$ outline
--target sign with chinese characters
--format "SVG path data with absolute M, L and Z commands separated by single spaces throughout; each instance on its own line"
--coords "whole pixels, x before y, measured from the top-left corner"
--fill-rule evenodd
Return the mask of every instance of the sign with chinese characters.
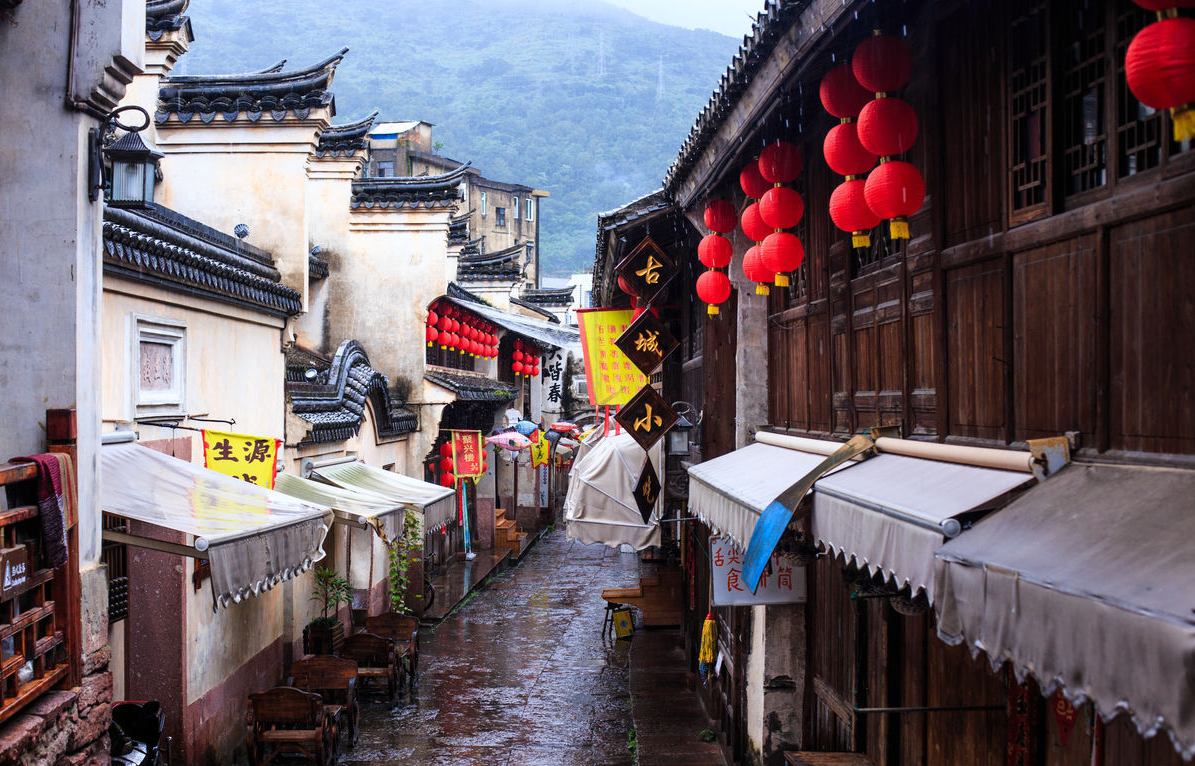
M 549 503 L 549 468 L 546 464 L 538 467 L 537 474 L 538 507 L 548 507 Z
M 205 465 L 208 469 L 270 489 L 274 488 L 280 440 L 250 435 L 203 430 L 202 435 Z
M 650 311 L 644 311 L 615 342 L 618 348 L 645 374 L 650 375 L 670 353 L 680 344 L 669 331 L 664 323 Z
M 628 432 L 645 451 L 651 448 L 675 423 L 679 419 L 677 414 L 659 394 L 650 385 L 645 385 L 625 406 L 621 407 L 614 419 Z
M 452 430 L 453 472 L 457 478 L 479 478 L 483 473 L 482 435 L 480 431 Z
M 648 382 L 647 378 L 614 343 L 632 322 L 633 309 L 588 309 L 577 311 L 591 406 L 624 405 Z
M 615 267 L 615 271 L 637 297 L 649 303 L 678 273 L 678 267 L 650 237 L 646 237 Z
M 13 547 L 0 549 L 0 568 L 3 578 L 0 584 L 0 598 L 7 599 L 29 589 L 30 585 L 29 575 L 33 572 L 29 560 L 29 549 L 24 544 Z
M 562 412 L 564 404 L 564 394 L 563 390 L 566 353 L 562 350 L 556 349 L 545 359 L 542 376 L 544 411 Z
M 546 466 L 550 459 L 552 448 L 551 442 L 546 438 L 539 437 L 539 432 L 535 430 L 532 446 L 531 444 L 530 453 L 533 467 Z
M 801 603 L 806 602 L 806 569 L 789 557 L 773 554 L 753 594 L 749 588 L 742 573 L 744 554 L 730 538 L 711 537 L 709 549 L 711 558 L 711 574 L 713 585 L 713 605 L 717 606 Z
M 635 487 L 634 494 L 637 506 L 643 520 L 644 524 L 648 524 L 653 511 L 659 498 L 661 486 L 656 472 L 649 458 L 647 459 Z

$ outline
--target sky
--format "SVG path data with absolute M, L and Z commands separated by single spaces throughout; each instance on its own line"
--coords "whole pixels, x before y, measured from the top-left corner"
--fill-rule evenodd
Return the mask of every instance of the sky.
M 692 29 L 709 29 L 738 39 L 750 33 L 752 23 L 765 4 L 764 0 L 606 0 L 613 4 L 627 9 L 652 21 Z

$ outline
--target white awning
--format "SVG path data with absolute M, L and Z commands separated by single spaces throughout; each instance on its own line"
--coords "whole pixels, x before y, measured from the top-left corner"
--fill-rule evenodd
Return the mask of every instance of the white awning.
M 840 443 L 826 441 L 814 443 L 826 449 L 815 452 L 758 442 L 689 468 L 689 509 L 717 534 L 731 537 L 742 550 L 748 550 L 752 534 L 763 510 L 782 493 L 823 462 L 828 454 L 841 447 Z
M 578 540 L 585 544 L 600 543 L 615 548 L 625 544 L 637 550 L 660 544 L 659 518 L 661 505 L 658 499 L 648 524 L 644 524 L 634 496 L 634 489 L 649 456 L 627 432 L 616 435 L 608 435 L 589 448 L 589 440 L 580 448 L 587 451 L 574 464 L 564 505 L 569 538 Z M 662 440 L 653 449 L 652 464 L 661 480 Z
M 961 531 L 960 514 L 990 509 L 1001 496 L 1034 480 L 1030 473 L 990 469 L 883 453 L 820 479 L 814 486 L 812 536 L 834 552 L 873 574 L 880 571 L 899 586 L 909 585 L 914 594 L 921 589 L 933 603 L 934 551 Z
M 335 514 L 337 522 L 372 529 L 387 542 L 395 540 L 401 535 L 406 506 L 391 499 L 365 490 L 351 489 L 314 481 L 288 474 L 278 474 L 275 483 L 276 490 L 305 501 L 331 507 Z
M 348 462 L 316 468 L 312 472 L 312 477 L 324 482 L 353 490 L 358 490 L 381 496 L 400 504 L 412 504 L 423 511 L 425 530 L 432 530 L 451 523 L 455 518 L 455 490 L 358 462 Z
M 330 508 L 303 502 L 283 493 L 254 485 L 132 443 L 105 444 L 100 450 L 101 506 L 106 512 L 194 536 L 193 549 L 121 534 L 121 541 L 208 558 L 210 564 L 215 603 L 222 606 L 259 593 L 302 572 L 325 555 L 321 545 L 333 517 Z

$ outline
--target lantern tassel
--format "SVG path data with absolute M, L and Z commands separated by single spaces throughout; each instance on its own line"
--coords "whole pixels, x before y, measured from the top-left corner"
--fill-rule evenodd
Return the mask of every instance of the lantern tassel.
M 778 287 L 787 287 L 791 284 L 787 275 L 783 273 L 779 273 L 775 275 L 774 284 Z
M 890 232 L 892 239 L 910 239 L 910 234 L 907 218 L 899 217 L 891 220 L 890 227 Z
M 707 307 L 707 315 L 712 317 L 719 315 L 720 311 L 718 306 L 714 304 L 709 304 Z
M 704 681 L 707 677 L 715 659 L 716 633 L 716 624 L 711 610 L 703 624 L 699 654 L 699 673 Z
M 871 243 L 869 235 L 867 232 L 860 231 L 852 233 L 852 244 L 853 248 L 859 248 L 870 247 Z
M 755 289 L 756 294 L 761 295 L 770 295 L 770 290 L 767 284 L 758 283 Z
M 1195 105 L 1187 104 L 1170 109 L 1171 113 L 1175 142 L 1183 142 L 1195 138 Z

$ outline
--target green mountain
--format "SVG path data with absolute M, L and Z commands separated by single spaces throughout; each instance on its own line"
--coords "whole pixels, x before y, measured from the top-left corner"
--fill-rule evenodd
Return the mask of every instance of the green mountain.
M 659 187 L 670 163 L 740 43 L 737 39 L 711 32 L 661 25 L 597 0 L 582 3 L 553 0 L 321 0 L 194 0 L 189 8 L 196 39 L 176 70 L 180 74 L 223 73 L 257 70 L 287 57 L 288 67 L 308 65 L 347 45 L 351 51 L 337 70 L 333 84 L 339 121 L 351 121 L 378 107 L 384 120 L 420 119 L 435 124 L 434 137 L 447 157 L 472 161 L 488 178 L 546 189 L 552 196 L 542 204 L 541 237 L 545 274 L 560 275 L 592 265 L 597 213 L 616 208 Z

